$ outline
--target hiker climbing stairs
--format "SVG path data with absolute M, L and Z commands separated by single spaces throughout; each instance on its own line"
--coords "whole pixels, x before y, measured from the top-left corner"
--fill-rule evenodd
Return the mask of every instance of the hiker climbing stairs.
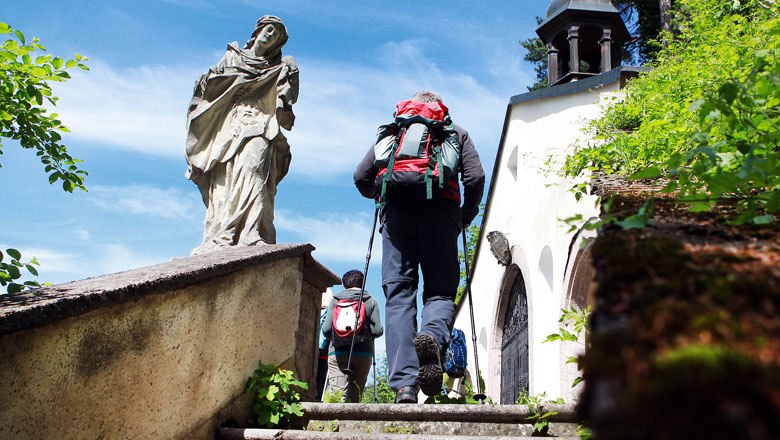
M 448 404 L 426 405 L 404 404 L 391 405 L 385 404 L 356 404 L 304 403 L 304 419 L 300 429 L 262 429 L 218 428 L 217 440 L 282 439 L 410 439 L 415 440 L 432 439 L 464 440 L 473 439 L 515 439 L 530 438 L 534 432 L 533 424 L 538 420 L 526 405 L 466 405 Z M 573 405 L 551 405 L 543 405 L 542 413 L 547 413 L 546 419 L 549 423 L 547 436 L 577 440 L 576 431 L 578 418 Z

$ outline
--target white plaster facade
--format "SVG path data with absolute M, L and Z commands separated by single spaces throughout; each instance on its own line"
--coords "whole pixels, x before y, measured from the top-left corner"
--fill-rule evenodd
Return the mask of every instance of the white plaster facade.
M 497 403 L 501 402 L 502 349 L 503 327 L 509 292 L 519 271 L 525 284 L 528 315 L 528 366 L 521 362 L 521 368 L 527 368 L 529 393 L 534 396 L 545 392 L 547 399 L 563 397 L 567 403 L 575 402 L 578 391 L 570 386 L 577 373 L 575 364 L 566 364 L 566 356 L 583 350 L 584 344 L 543 342 L 549 334 L 558 332 L 560 310 L 571 302 L 572 290 L 577 290 L 574 302 L 583 305 L 586 301 L 583 289 L 587 290 L 592 278 L 588 255 L 582 253 L 578 244 L 582 235 L 560 220 L 580 213 L 585 219 L 598 214 L 595 196 L 587 196 L 578 202 L 569 190 L 572 185 L 548 166 L 548 157 L 559 163 L 583 135 L 582 129 L 586 122 L 598 116 L 604 103 L 618 93 L 626 76 L 635 74 L 635 69 L 619 68 L 606 73 L 573 83 L 560 85 L 513 97 L 510 102 L 497 155 L 474 264 L 472 286 L 479 366 L 486 385 L 485 392 Z M 507 237 L 513 261 L 505 267 L 492 255 L 486 234 L 498 230 Z M 472 340 L 468 303 L 464 298 L 454 324 Z M 474 361 L 469 358 L 470 375 L 474 378 Z M 572 274 L 577 274 L 585 279 L 572 280 Z M 469 355 L 473 358 L 473 348 L 469 346 Z

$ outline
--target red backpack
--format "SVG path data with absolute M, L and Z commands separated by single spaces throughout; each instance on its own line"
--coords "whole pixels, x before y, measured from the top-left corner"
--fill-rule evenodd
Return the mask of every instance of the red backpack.
M 346 346 L 351 345 L 353 336 L 356 332 L 355 343 L 359 344 L 370 339 L 370 331 L 369 326 L 366 321 L 366 308 L 365 303 L 361 303 L 356 299 L 340 299 L 334 304 L 332 321 L 333 331 L 332 337 L 334 346 Z M 357 332 L 353 330 L 357 319 Z
M 452 178 L 457 175 L 460 160 L 461 144 L 445 105 L 439 102 L 424 103 L 413 100 L 405 100 L 397 105 L 394 122 L 379 127 L 377 141 L 374 147 L 375 157 L 375 164 L 379 169 L 377 177 L 377 186 L 381 186 L 380 201 L 385 202 L 388 189 L 417 187 L 424 188 L 425 198 L 432 199 L 434 184 L 439 188 L 438 195 L 460 202 L 460 195 L 457 180 Z

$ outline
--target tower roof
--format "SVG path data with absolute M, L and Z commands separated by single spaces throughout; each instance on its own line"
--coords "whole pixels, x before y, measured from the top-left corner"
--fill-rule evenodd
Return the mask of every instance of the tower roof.
M 610 0 L 551 0 L 546 13 L 546 17 L 537 29 L 537 33 L 546 44 L 552 36 L 561 30 L 568 23 L 581 25 L 590 22 L 611 23 L 614 37 L 621 41 L 628 41 L 630 35 L 621 17 L 619 11 Z
M 618 9 L 613 5 L 610 0 L 552 0 L 547 10 L 546 17 L 548 19 L 556 15 L 566 9 L 573 9 L 585 11 L 606 12 L 619 13 Z

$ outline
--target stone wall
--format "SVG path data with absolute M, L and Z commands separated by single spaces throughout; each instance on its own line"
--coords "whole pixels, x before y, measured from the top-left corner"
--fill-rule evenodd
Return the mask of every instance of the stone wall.
M 592 292 L 593 309 L 588 349 L 581 361 L 585 386 L 579 407 L 580 414 L 593 428 L 594 437 L 603 440 L 622 439 L 780 439 L 780 280 L 780 227 L 775 223 L 767 225 L 729 224 L 734 215 L 734 202 L 724 198 L 709 212 L 691 212 L 686 205 L 675 203 L 669 195 L 656 194 L 652 221 L 643 229 L 621 229 L 615 226 L 603 226 L 592 246 L 596 285 Z M 610 214 L 623 218 L 636 212 L 648 194 L 642 182 L 609 182 L 596 185 L 597 191 L 612 199 Z
M 65 438 L 212 438 L 215 427 L 229 418 L 245 425 L 249 408 L 243 393 L 244 383 L 261 361 L 293 369 L 299 378 L 313 385 L 316 371 L 316 339 L 321 291 L 339 281 L 335 275 L 311 258 L 311 245 L 276 245 L 231 249 L 126 272 L 35 290 L 21 295 L 0 297 L 0 438 L 30 439 Z

